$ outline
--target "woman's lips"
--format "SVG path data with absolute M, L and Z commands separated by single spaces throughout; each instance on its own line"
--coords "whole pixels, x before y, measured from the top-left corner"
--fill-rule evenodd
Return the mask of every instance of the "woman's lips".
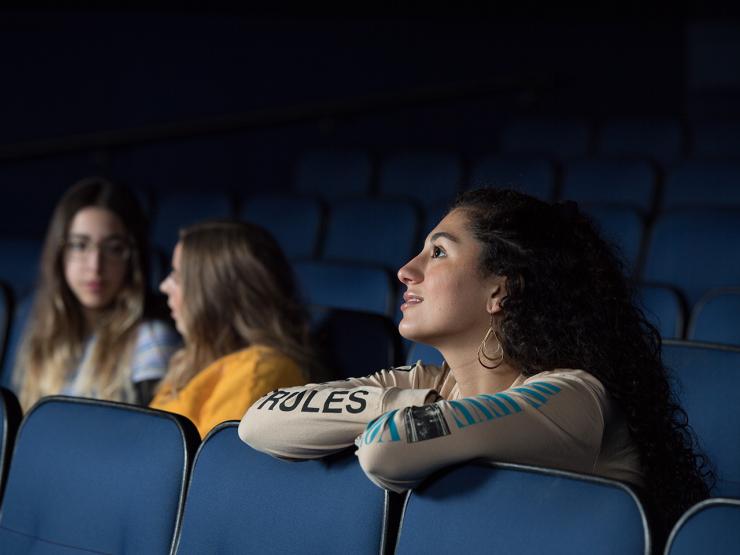
M 403 296 L 404 301 L 399 310 L 404 311 L 409 308 L 422 302 L 423 302 L 423 297 L 414 293 L 406 292 Z

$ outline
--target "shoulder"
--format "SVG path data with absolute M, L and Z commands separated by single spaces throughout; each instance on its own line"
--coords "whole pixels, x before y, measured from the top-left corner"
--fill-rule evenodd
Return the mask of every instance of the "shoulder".
M 255 373 L 273 372 L 285 368 L 293 369 L 297 370 L 298 368 L 295 362 L 290 358 L 273 348 L 261 345 L 253 345 L 229 354 L 218 359 L 209 365 L 208 369 L 218 370 L 226 372 Z
M 152 345 L 177 346 L 181 343 L 181 338 L 175 329 L 170 325 L 160 320 L 145 320 L 138 326 L 136 342 L 138 347 L 144 348 Z
M 555 397 L 564 397 L 574 400 L 579 399 L 585 402 L 590 402 L 599 406 L 601 410 L 609 404 L 609 398 L 605 387 L 598 378 L 586 371 L 578 369 L 557 369 L 552 371 L 542 372 L 515 382 L 511 387 L 512 390 L 532 388 L 548 398 Z

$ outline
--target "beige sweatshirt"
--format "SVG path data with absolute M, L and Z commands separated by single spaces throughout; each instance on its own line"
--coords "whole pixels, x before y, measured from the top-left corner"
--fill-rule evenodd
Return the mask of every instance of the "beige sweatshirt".
M 638 453 L 623 419 L 597 379 L 582 370 L 559 370 L 544 372 L 528 378 L 521 376 L 505 391 L 462 398 L 452 373 L 446 365 L 439 367 L 419 363 L 414 366 L 381 371 L 368 377 L 275 390 L 254 403 L 240 422 L 239 431 L 241 439 L 256 449 L 277 457 L 291 459 L 317 458 L 343 449 L 355 443 L 360 464 L 369 478 L 380 487 L 400 492 L 415 487 L 429 474 L 448 465 L 476 459 L 536 465 L 592 474 L 640 485 L 642 480 Z

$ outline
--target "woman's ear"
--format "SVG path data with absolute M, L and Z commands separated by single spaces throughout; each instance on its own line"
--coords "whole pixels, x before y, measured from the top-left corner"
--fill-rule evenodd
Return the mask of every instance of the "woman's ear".
M 492 285 L 487 303 L 487 310 L 489 314 L 493 315 L 503 311 L 502 303 L 507 294 L 506 281 L 506 277 L 497 277 Z

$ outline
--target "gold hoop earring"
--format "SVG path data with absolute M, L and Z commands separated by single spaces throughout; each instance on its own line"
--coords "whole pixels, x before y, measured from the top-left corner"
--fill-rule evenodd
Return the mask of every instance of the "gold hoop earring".
M 504 359 L 505 355 L 502 344 L 496 332 L 493 327 L 493 315 L 491 318 L 491 324 L 478 349 L 477 355 L 479 363 L 484 367 L 488 369 L 494 369 L 501 365 Z M 493 356 L 489 356 L 486 352 L 487 343 L 492 334 L 494 336 L 497 342 L 497 346 Z M 492 365 L 487 364 L 483 359 L 488 362 L 494 364 Z

